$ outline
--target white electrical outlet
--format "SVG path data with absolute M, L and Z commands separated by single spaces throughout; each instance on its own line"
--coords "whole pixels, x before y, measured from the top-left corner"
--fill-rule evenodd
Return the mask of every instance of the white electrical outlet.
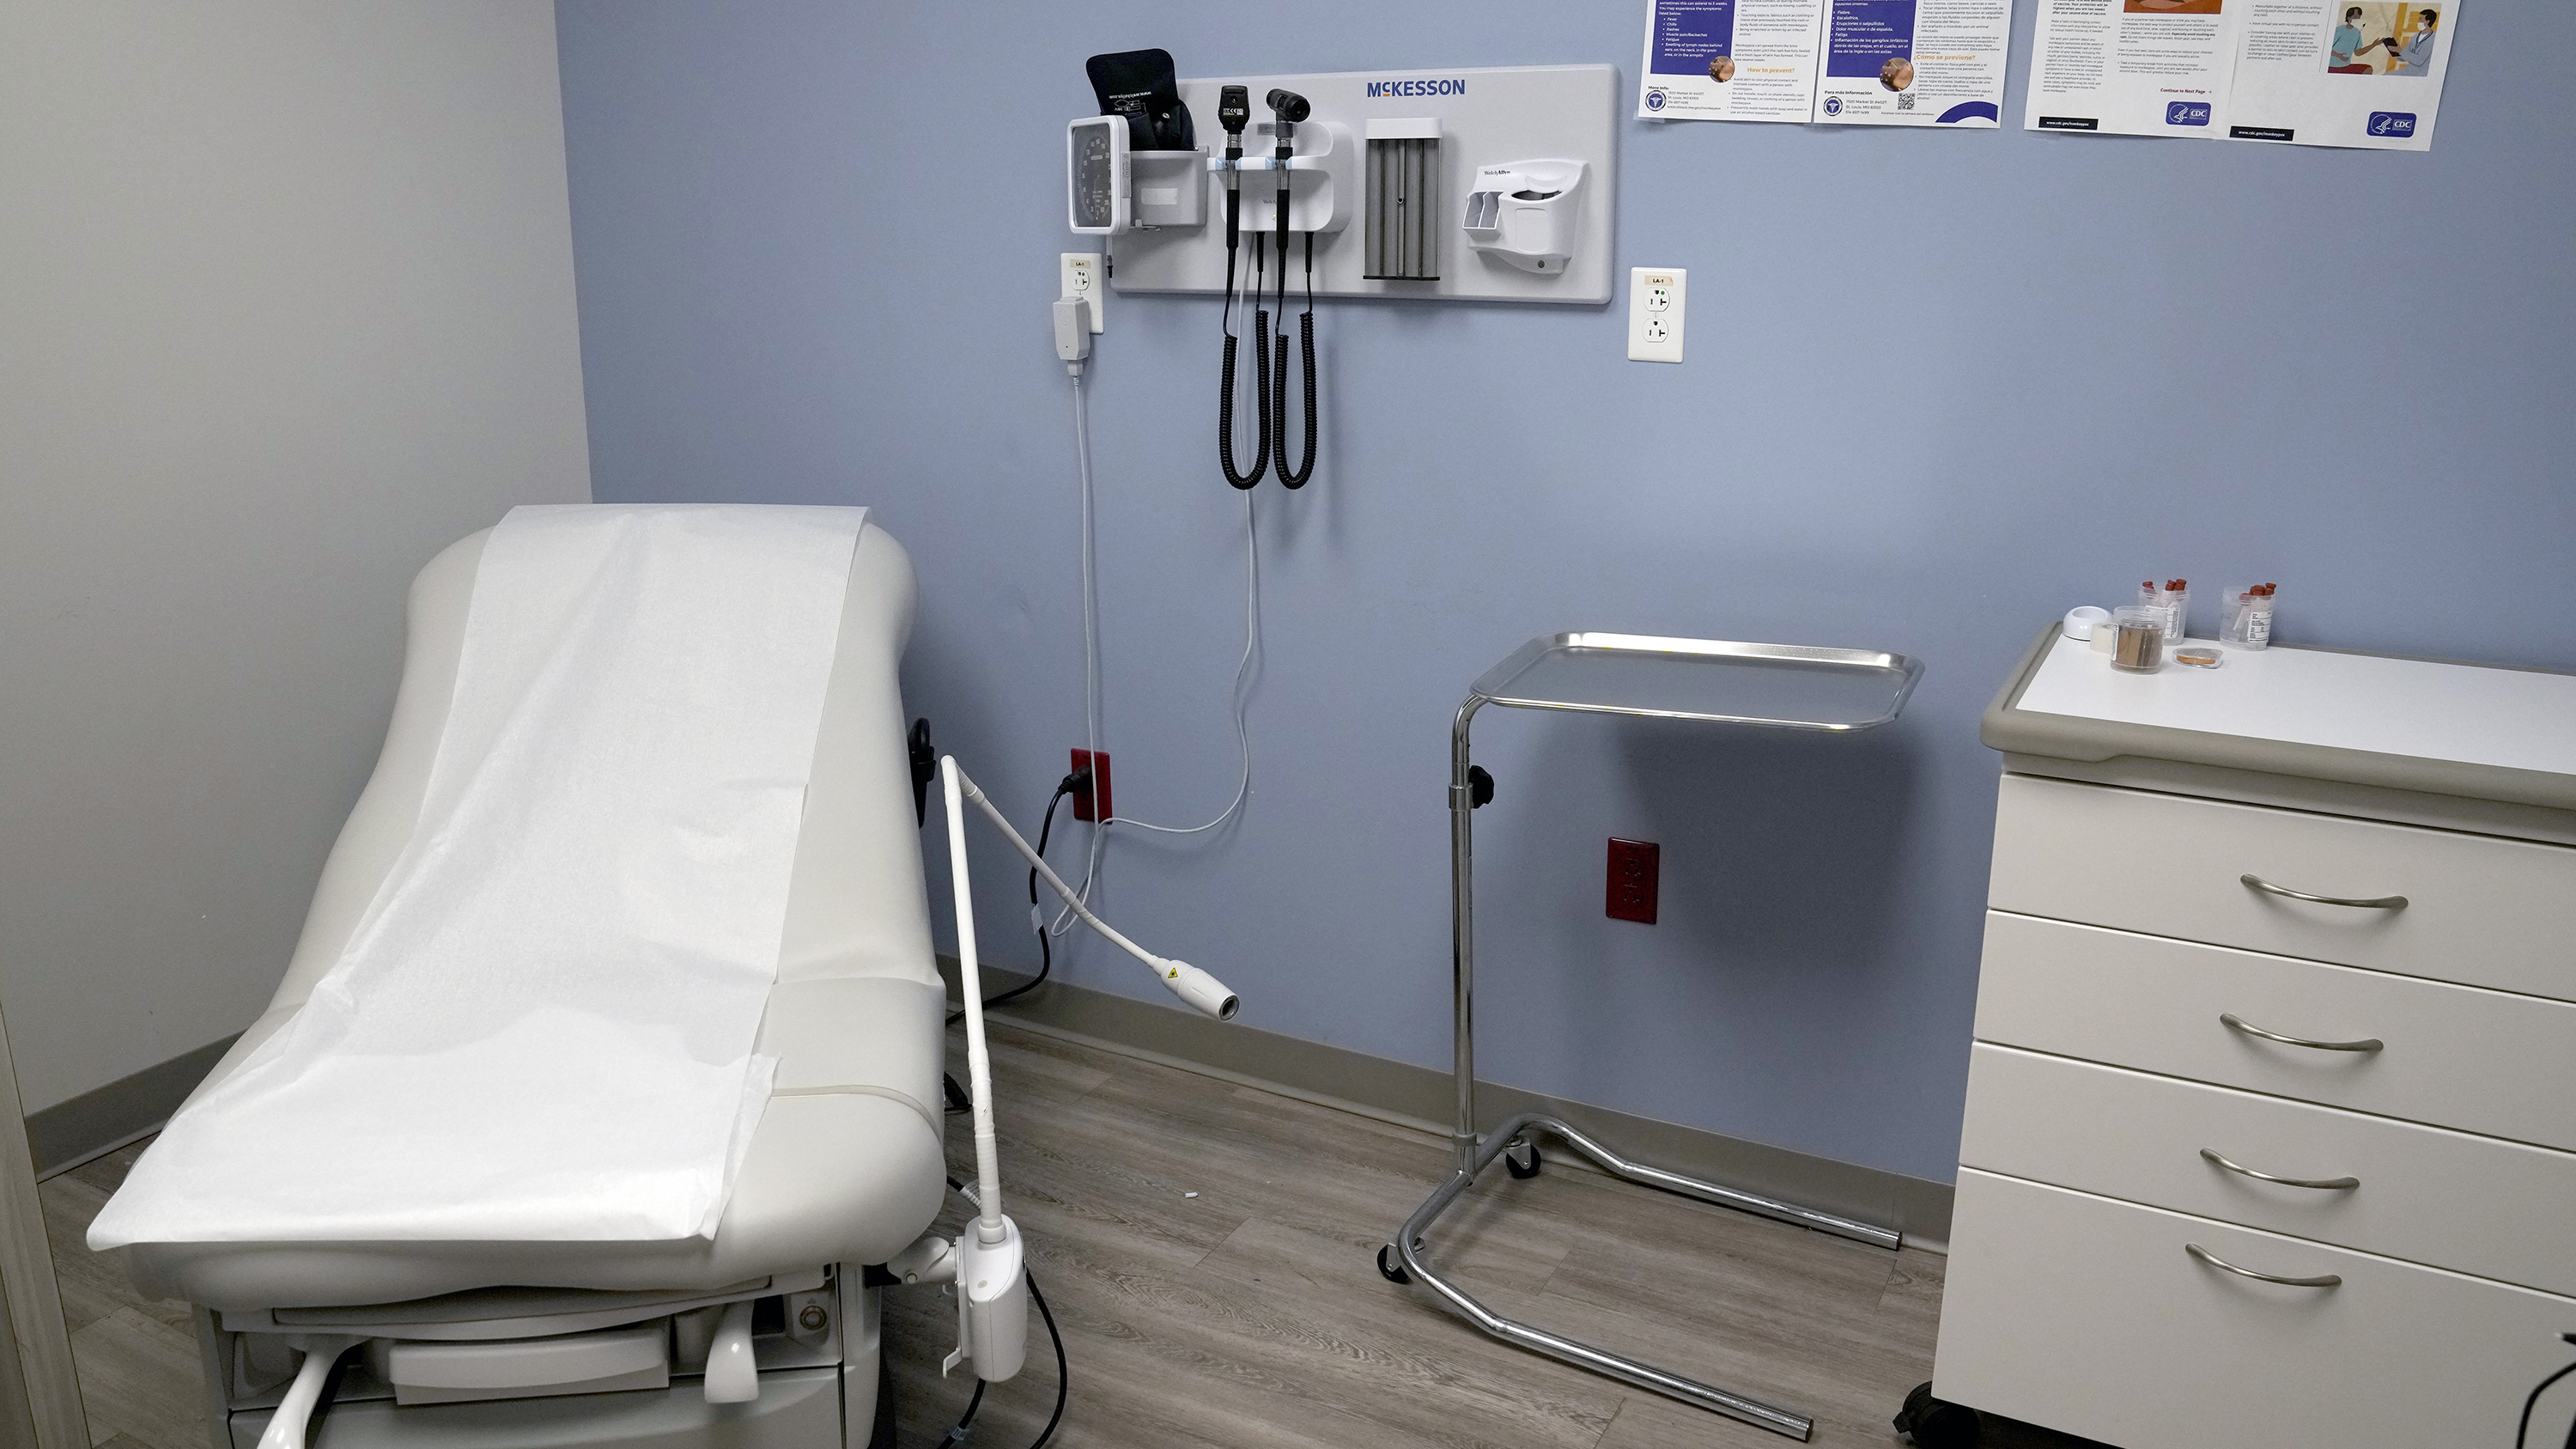
M 1676 268 L 1631 268 L 1631 309 L 1627 353 L 1629 360 L 1677 363 L 1684 361 L 1684 322 L 1687 272 Z
M 1100 253 L 1062 253 L 1060 257 L 1060 296 L 1085 299 L 1090 305 L 1091 331 L 1096 334 L 1105 331 L 1105 303 L 1106 289 L 1103 283 L 1103 259 Z

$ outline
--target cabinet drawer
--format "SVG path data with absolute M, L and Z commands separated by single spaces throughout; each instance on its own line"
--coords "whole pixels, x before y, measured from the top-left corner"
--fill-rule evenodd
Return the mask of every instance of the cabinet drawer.
M 1963 1165 L 2576 1296 L 2576 1256 L 2568 1250 L 2569 1204 L 2576 1203 L 2576 1155 L 1980 1043 L 1973 1051 L 1961 1160 Z M 2262 1182 L 2203 1159 L 2204 1147 L 2252 1171 L 2312 1181 L 2357 1181 L 2357 1187 L 2327 1189 Z
M 2549 1146 L 2576 1150 L 2576 1005 L 1990 911 L 1976 1014 L 1978 1039 Z M 2378 1052 L 2333 1052 L 2282 1045 L 2229 1029 L 2222 1014 L 2283 1035 L 2323 1041 L 2383 1040 Z
M 2001 789 L 1989 900 L 1997 909 L 2552 997 L 2576 999 L 2576 849 L 2088 784 L 2006 774 Z M 2241 882 L 2246 874 L 2311 894 L 2353 899 L 2407 898 L 2402 910 L 2314 904 L 2269 894 Z
M 2511 1446 L 2525 1395 L 2570 1355 L 2558 1334 L 2576 1327 L 2576 1300 L 1967 1169 L 1960 1173 L 1933 1382 L 1939 1397 L 2134 1449 L 2289 1449 L 2293 1446 Z M 2340 1276 L 2338 1287 L 2302 1288 L 2249 1281 L 2191 1258 L 2186 1242 L 2247 1268 L 2287 1276 Z

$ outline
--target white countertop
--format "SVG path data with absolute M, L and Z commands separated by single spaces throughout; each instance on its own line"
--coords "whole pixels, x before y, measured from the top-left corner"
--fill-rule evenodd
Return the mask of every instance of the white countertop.
M 2260 651 L 2234 650 L 2192 639 L 2223 654 L 2225 665 L 2213 671 L 2169 662 L 2155 675 L 2124 674 L 2088 644 L 2059 636 L 2017 703 L 2020 710 L 2282 742 L 2562 774 L 2576 774 L 2576 676 L 2281 647 Z

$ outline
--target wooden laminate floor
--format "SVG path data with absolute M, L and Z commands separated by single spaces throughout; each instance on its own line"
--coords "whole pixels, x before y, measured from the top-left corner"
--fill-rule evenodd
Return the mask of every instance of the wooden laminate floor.
M 1376 1273 L 1374 1253 L 1444 1171 L 1446 1143 L 1421 1133 L 997 1024 L 991 1033 L 1007 1209 L 1020 1224 L 1071 1361 L 1072 1397 L 1054 1443 L 1064 1449 L 1396 1449 L 1492 1445 L 1512 1449 L 1768 1449 L 1789 1441 L 1495 1342 Z M 1491 1174 L 1431 1237 L 1431 1254 L 1495 1310 L 1815 1416 L 1819 1446 L 1890 1446 L 1892 1411 L 1930 1369 L 1944 1259 L 1916 1250 L 1889 1252 L 1619 1183 L 1551 1161 L 1535 1180 Z M 206 1449 L 197 1353 L 184 1304 L 143 1301 L 79 1240 L 138 1149 L 129 1149 L 47 1181 L 42 1191 L 95 1444 L 121 1449 Z M 937 1373 L 955 1332 L 953 1302 L 932 1290 L 888 1290 L 886 1320 L 905 1447 L 937 1445 L 973 1386 Z M 1059 1382 L 1044 1327 L 1033 1323 L 1028 1369 L 988 1393 L 973 1442 L 1018 1449 L 1044 1424 Z M 1999 1422 L 1985 1436 L 1992 1449 L 2082 1449 L 2085 1441 Z M 953 1170 L 972 1173 L 968 1134 L 950 1132 Z M 954 1232 L 964 1205 L 953 1200 L 942 1230 Z

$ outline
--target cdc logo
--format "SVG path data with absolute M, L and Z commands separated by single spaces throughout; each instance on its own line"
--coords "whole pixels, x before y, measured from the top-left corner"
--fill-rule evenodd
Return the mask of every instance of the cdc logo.
M 1645 107 L 1650 111 L 1658 111 L 1664 108 L 1667 99 L 1666 92 L 1660 89 L 1654 89 L 1647 92 L 1645 98 Z
M 2210 103 L 2177 101 L 2169 103 L 2166 119 L 2167 125 L 2182 126 L 2206 126 L 2210 124 L 2212 113 Z
M 2416 113 L 2371 112 L 2367 129 L 2370 136 L 2396 138 L 2411 137 L 2416 134 L 2417 118 Z
M 1828 96 L 1823 103 L 1824 113 L 1829 116 L 1838 116 L 1844 108 L 1842 99 L 1838 96 Z

